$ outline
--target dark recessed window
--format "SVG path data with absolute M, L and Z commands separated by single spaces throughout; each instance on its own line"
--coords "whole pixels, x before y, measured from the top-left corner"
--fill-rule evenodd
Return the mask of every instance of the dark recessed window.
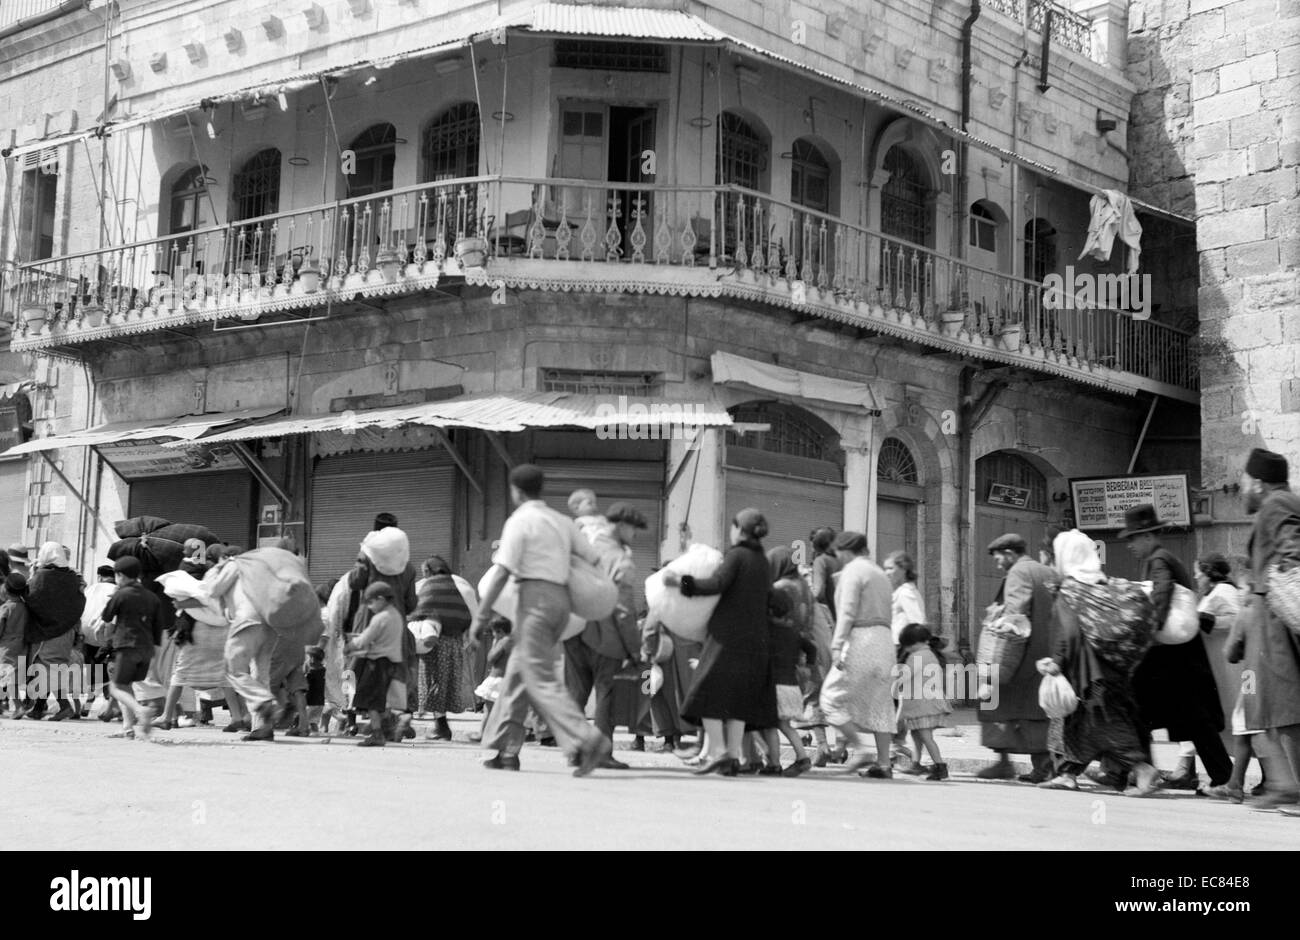
M 557 40 L 555 47 L 555 66 L 559 68 L 570 68 L 609 71 L 668 72 L 667 47 L 659 44 L 581 40 Z
M 975 203 L 970 210 L 970 245 L 983 251 L 996 252 L 996 233 L 997 223 L 991 211 L 979 203 Z

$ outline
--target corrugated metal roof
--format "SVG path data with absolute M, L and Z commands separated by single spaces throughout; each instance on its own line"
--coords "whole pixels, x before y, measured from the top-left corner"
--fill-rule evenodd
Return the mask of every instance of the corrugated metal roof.
M 697 17 L 680 11 L 643 8 L 628 8 L 552 3 L 543 3 L 534 8 L 527 17 L 515 23 L 536 32 L 581 35 L 711 42 L 723 38 L 724 34 Z
M 592 429 L 624 425 L 643 426 L 730 427 L 733 421 L 723 405 L 716 402 L 681 402 L 635 397 L 582 395 L 562 392 L 523 392 L 474 395 L 415 405 L 279 419 L 220 432 L 202 439 L 203 444 L 268 438 L 309 433 L 423 425 L 445 428 L 458 427 L 501 432 L 516 432 L 539 427 L 578 427 Z M 164 447 L 185 447 L 190 441 L 173 441 Z
M 198 415 L 185 415 L 162 419 L 152 419 L 110 423 L 61 435 L 56 435 L 32 440 L 9 449 L 1 456 L 15 456 L 66 447 L 91 446 L 127 441 L 166 438 L 177 438 L 187 441 L 195 439 L 213 428 L 238 422 L 260 419 L 279 411 L 280 407 L 266 407 L 239 411 Z

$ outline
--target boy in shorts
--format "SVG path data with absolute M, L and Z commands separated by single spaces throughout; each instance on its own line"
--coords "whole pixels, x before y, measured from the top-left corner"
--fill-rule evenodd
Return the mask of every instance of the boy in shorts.
M 370 715 L 370 729 L 367 737 L 358 742 L 359 747 L 384 746 L 383 718 L 388 707 L 388 692 L 396 668 L 403 660 L 402 645 L 405 626 L 394 606 L 394 590 L 387 582 L 377 581 L 366 586 L 363 598 L 372 615 L 368 625 L 362 633 L 347 643 L 344 650 L 345 655 L 356 655 L 356 688 L 353 704 L 356 711 L 368 711 Z
M 114 567 L 117 589 L 105 607 L 100 619 L 111 626 L 108 644 L 114 651 L 111 695 L 122 709 L 123 730 L 113 737 L 135 738 L 137 728 L 140 739 L 148 739 L 154 710 L 140 704 L 133 695 L 132 684 L 147 678 L 156 645 L 160 642 L 164 625 L 164 614 L 161 601 L 140 583 L 141 563 L 137 558 L 129 556 L 116 560 Z

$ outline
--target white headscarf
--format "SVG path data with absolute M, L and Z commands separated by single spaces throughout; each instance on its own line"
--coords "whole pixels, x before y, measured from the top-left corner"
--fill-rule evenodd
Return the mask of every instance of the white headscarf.
M 69 568 L 69 559 L 66 551 L 60 543 L 49 541 L 42 544 L 38 552 L 36 566 L 38 568 L 50 565 L 61 568 Z
M 386 529 L 369 532 L 361 544 L 361 550 L 381 574 L 388 576 L 397 576 L 404 572 L 410 558 L 409 539 L 403 531 L 395 527 L 387 527 Z
M 1094 541 L 1077 529 L 1073 529 L 1060 534 L 1054 539 L 1053 550 L 1057 571 L 1065 578 L 1072 578 L 1083 583 L 1096 585 L 1105 579 Z

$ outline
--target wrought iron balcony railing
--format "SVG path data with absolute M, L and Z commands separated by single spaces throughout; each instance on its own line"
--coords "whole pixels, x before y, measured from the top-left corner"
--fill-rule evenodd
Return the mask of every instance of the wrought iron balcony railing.
M 1041 34 L 1050 16 L 1051 24 L 1050 28 L 1052 40 L 1066 48 L 1098 61 L 1094 47 L 1091 21 L 1054 0 L 989 0 L 989 7 Z
M 1191 335 L 1116 309 L 1067 297 L 1054 304 L 1043 285 L 989 270 L 765 194 L 733 186 L 680 186 L 503 177 L 477 177 L 443 181 L 22 265 L 5 303 L 19 311 L 13 349 L 51 348 L 133 333 L 233 318 L 249 319 L 356 298 L 416 292 L 460 275 L 473 283 L 550 288 L 728 296 L 808 310 L 954 351 L 982 348 L 986 356 L 1123 387 L 1125 374 L 1191 392 L 1198 383 Z

